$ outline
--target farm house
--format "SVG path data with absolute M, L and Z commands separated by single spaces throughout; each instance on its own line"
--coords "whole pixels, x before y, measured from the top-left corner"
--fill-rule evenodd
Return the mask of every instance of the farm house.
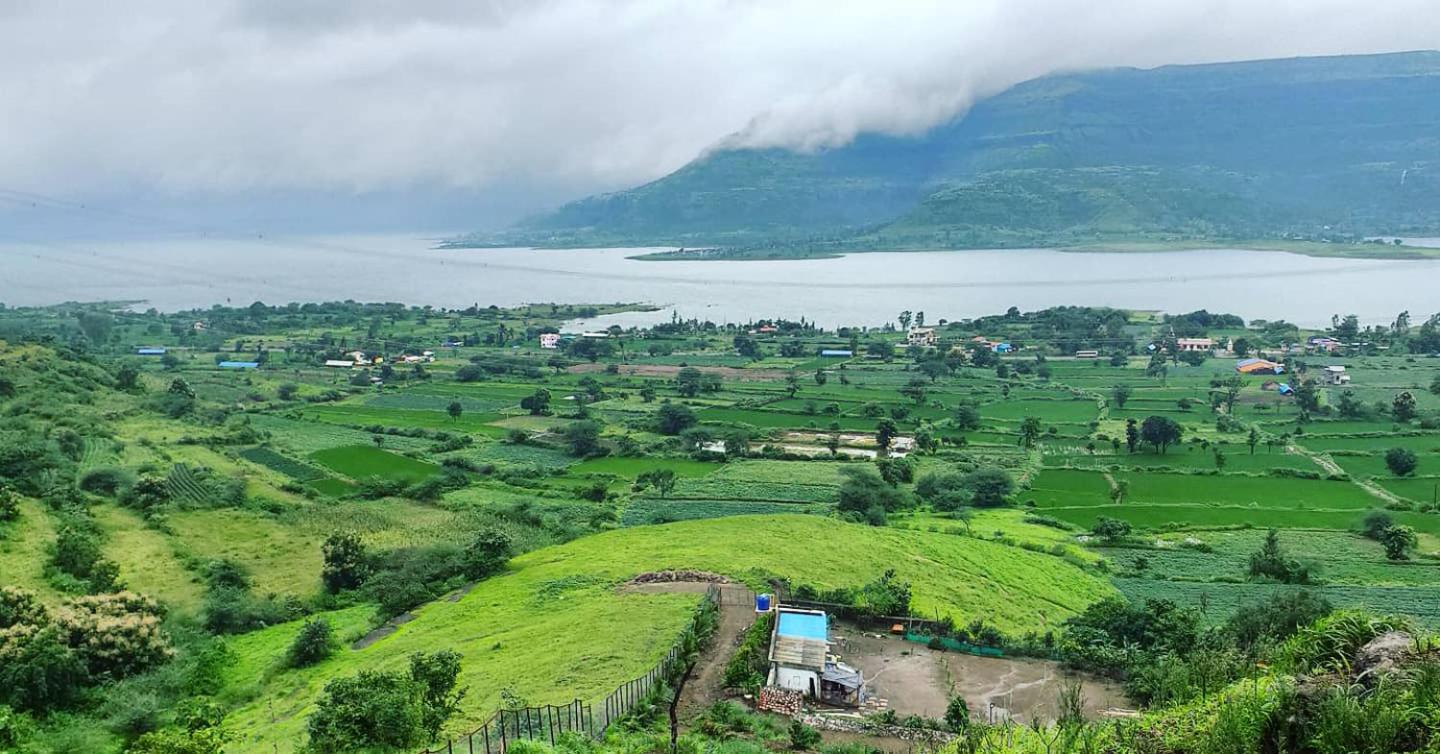
M 1334 385 L 1342 385 L 1351 383 L 1351 377 L 1347 372 L 1345 366 L 1337 365 L 1324 366 L 1324 377 L 1327 384 Z
M 1283 374 L 1285 370 L 1283 365 L 1265 359 L 1255 358 L 1250 358 L 1238 361 L 1235 368 L 1237 372 L 1244 374 Z
M 858 706 L 866 700 L 863 675 L 854 668 L 837 661 L 829 654 L 828 617 L 823 611 L 778 607 L 769 656 L 771 667 L 768 685 L 799 692 L 810 699 L 832 704 Z

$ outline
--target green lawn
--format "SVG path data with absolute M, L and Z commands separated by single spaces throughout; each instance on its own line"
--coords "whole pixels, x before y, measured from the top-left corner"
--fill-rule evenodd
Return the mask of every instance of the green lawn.
M 131 511 L 114 505 L 96 505 L 90 510 L 106 534 L 104 555 L 119 564 L 121 581 L 127 589 L 154 597 L 171 609 L 197 616 L 204 593 L 198 575 L 190 571 L 177 559 L 165 534 L 147 527 L 143 519 Z

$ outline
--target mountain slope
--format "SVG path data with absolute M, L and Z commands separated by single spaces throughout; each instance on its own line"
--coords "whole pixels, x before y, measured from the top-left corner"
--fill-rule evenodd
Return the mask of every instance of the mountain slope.
M 744 149 L 716 150 L 657 181 L 626 191 L 583 199 L 522 224 L 500 241 L 542 243 L 780 245 L 826 242 L 844 246 L 981 245 L 1000 243 L 1061 243 L 1110 238 L 1257 238 L 1293 234 L 1371 234 L 1435 230 L 1440 219 L 1440 51 L 1085 72 L 1035 79 L 975 105 L 966 115 L 913 139 L 868 134 L 843 147 L 811 153 Z

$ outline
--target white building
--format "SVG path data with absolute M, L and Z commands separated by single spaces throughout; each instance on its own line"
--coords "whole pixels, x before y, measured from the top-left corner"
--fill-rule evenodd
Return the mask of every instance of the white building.
M 853 706 L 863 705 L 866 697 L 863 675 L 854 668 L 839 662 L 829 654 L 828 617 L 823 611 L 782 607 L 777 607 L 769 658 L 772 665 L 767 685 L 799 692 L 808 698 L 825 703 Z
M 828 622 L 825 612 L 781 607 L 777 609 L 769 657 L 771 664 L 769 685 L 800 692 L 811 698 L 818 699 L 828 651 Z
M 539 344 L 542 349 L 557 349 L 561 338 L 558 333 L 543 333 L 539 335 Z
M 1209 352 L 1214 350 L 1214 341 L 1210 338 L 1177 338 L 1176 345 L 1179 352 Z
M 1340 365 L 1324 366 L 1324 375 L 1326 383 L 1332 385 L 1342 385 L 1351 383 L 1351 376 L 1346 372 L 1346 367 Z
M 925 347 L 934 346 L 937 341 L 937 337 L 934 328 L 923 328 L 917 327 L 909 329 L 906 340 L 907 345 Z

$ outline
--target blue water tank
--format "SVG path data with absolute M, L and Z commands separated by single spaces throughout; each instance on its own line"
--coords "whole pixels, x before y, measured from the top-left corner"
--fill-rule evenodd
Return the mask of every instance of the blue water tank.
M 768 594 L 757 594 L 755 598 L 755 609 L 757 613 L 764 613 L 771 611 L 772 595 Z

